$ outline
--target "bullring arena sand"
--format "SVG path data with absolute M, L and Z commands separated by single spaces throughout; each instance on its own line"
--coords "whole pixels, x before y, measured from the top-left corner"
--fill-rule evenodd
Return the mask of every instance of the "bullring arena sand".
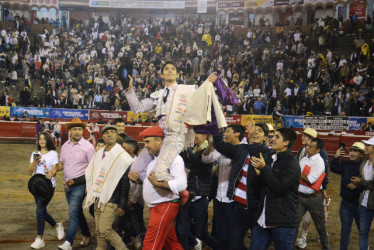
M 36 144 L 21 143 L 23 144 L 0 142 L 0 249 L 30 249 L 30 245 L 33 241 L 36 235 L 36 218 L 35 211 L 36 207 L 33 197 L 28 191 L 27 184 L 30 177 L 28 174 L 28 167 L 30 155 L 36 148 Z M 339 249 L 340 231 L 339 206 L 340 202 L 339 190 L 340 188 L 340 176 L 332 173 L 329 176 L 330 182 L 328 188 L 328 192 L 331 198 L 330 210 L 327 223 L 327 230 L 329 234 L 331 249 Z M 53 198 L 48 206 L 48 211 L 54 218 L 58 222 L 62 221 L 66 231 L 68 220 L 68 208 L 64 193 L 62 172 L 59 172 L 56 179 L 57 183 L 55 193 Z M 56 237 L 55 231 L 50 225 L 46 223 L 44 237 L 46 241 L 46 247 L 43 249 L 57 249 L 58 245 L 63 243 L 63 241 L 58 241 Z M 320 249 L 320 243 L 317 242 L 317 233 L 313 224 L 311 225 L 308 237 L 308 245 L 306 249 Z M 354 223 L 352 230 L 351 237 L 350 249 L 358 249 L 358 231 Z M 85 211 L 86 217 L 93 236 L 95 236 L 94 228 L 94 221 L 87 211 Z M 74 249 L 81 249 L 79 245 L 82 236 L 78 230 L 76 239 L 74 242 Z M 372 226 L 370 234 L 370 241 L 371 248 L 374 248 L 374 227 Z M 146 224 L 148 220 L 148 208 L 144 212 Z M 83 249 L 95 249 L 95 243 L 94 243 Z M 209 208 L 210 221 L 212 214 L 212 204 Z M 246 245 L 249 246 L 250 238 L 246 237 Z M 60 147 L 56 150 L 60 153 Z

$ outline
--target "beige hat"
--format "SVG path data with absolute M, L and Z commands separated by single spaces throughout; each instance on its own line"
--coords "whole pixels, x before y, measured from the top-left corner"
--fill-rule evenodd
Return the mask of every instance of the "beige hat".
M 365 147 L 364 143 L 360 142 L 356 142 L 352 145 L 351 149 L 356 149 L 362 152 L 363 153 L 365 153 Z
M 265 124 L 268 126 L 269 131 L 274 131 L 274 127 L 269 123 Z
M 317 131 L 314 129 L 310 128 L 306 128 L 303 132 L 300 132 L 307 135 L 313 138 L 317 138 Z

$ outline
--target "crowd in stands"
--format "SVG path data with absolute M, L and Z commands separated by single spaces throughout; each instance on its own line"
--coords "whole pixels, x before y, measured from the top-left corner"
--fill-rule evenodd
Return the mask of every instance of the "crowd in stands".
M 367 34 L 351 22 L 349 35 L 343 31 L 343 20 L 329 17 L 317 19 L 312 26 L 311 34 L 307 35 L 298 28 L 286 32 L 282 26 L 277 26 L 274 34 L 267 28 L 259 29 L 249 28 L 246 36 L 235 38 L 233 25 L 218 26 L 213 22 L 187 17 L 176 18 L 172 20 L 144 18 L 129 18 L 119 15 L 113 16 L 105 23 L 102 18 L 87 21 L 71 20 L 71 28 L 66 29 L 66 19 L 60 28 L 60 21 L 36 20 L 40 23 L 52 23 L 56 27 L 50 31 L 45 28 L 41 34 L 30 34 L 25 18 L 19 16 L 14 18 L 14 29 L 1 29 L 0 68 L 6 71 L 6 87 L 0 92 L 0 106 L 19 105 L 23 106 L 65 108 L 118 110 L 129 110 L 128 102 L 122 93 L 122 87 L 116 73 L 123 57 L 130 57 L 133 61 L 136 92 L 141 99 L 163 86 L 159 70 L 163 62 L 170 59 L 176 61 L 180 69 L 179 82 L 198 84 L 214 71 L 218 72 L 227 82 L 240 101 L 239 105 L 232 107 L 226 107 L 227 113 L 248 114 L 270 114 L 275 110 L 285 115 L 318 115 L 371 116 L 374 111 L 372 105 L 374 40 L 366 38 Z M 17 85 L 21 85 L 18 102 L 14 96 L 9 94 L 9 89 Z M 37 78 L 41 84 L 41 90 L 34 90 L 33 82 Z M 354 38 L 353 44 L 343 44 L 346 36 Z M 350 46 L 350 55 L 342 53 L 344 46 Z

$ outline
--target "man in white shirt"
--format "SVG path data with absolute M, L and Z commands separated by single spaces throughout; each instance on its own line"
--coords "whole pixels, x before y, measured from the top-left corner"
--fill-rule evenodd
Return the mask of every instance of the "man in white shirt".
M 373 166 L 374 158 L 374 137 L 373 137 L 366 141 L 362 141 L 365 145 L 365 153 L 369 158 L 366 162 L 364 161 L 360 168 L 360 177 L 352 177 L 351 180 L 353 186 L 352 189 L 359 187 L 362 191 L 359 198 L 360 210 L 359 209 L 360 216 L 360 220 L 359 241 L 360 249 L 369 249 L 369 235 L 371 224 L 373 220 L 374 216 L 374 170 Z
M 143 249 L 161 249 L 165 246 L 167 246 L 171 249 L 178 249 L 183 250 L 183 248 L 179 242 L 175 231 L 174 220 L 178 214 L 179 206 L 179 192 L 187 189 L 187 179 L 184 167 L 184 163 L 182 157 L 178 155 L 173 161 L 169 168 L 171 179 L 167 181 L 158 181 L 155 176 L 153 169 L 158 158 L 162 145 L 164 133 L 160 127 L 151 127 L 138 134 L 144 139 L 145 147 L 148 151 L 149 154 L 154 156 L 154 159 L 150 162 L 145 170 L 146 172 L 146 178 L 143 179 L 140 177 L 143 182 L 143 194 L 144 200 L 150 208 L 149 215 L 149 221 L 146 235 L 143 244 Z M 128 176 L 132 175 L 143 176 L 135 172 L 130 172 Z
M 221 154 L 213 148 L 213 142 L 209 140 L 209 145 L 204 151 L 202 157 L 202 163 L 208 163 L 219 162 L 217 170 L 213 170 L 213 172 L 218 172 L 218 182 L 215 199 L 213 201 L 213 206 L 214 212 L 213 221 L 215 230 L 214 235 L 218 241 L 221 249 L 229 249 L 230 238 L 230 234 L 227 233 L 231 226 L 231 221 L 234 210 L 234 200 L 227 196 L 229 181 L 232 165 L 232 160 Z M 245 142 L 241 142 L 245 136 L 245 128 L 238 124 L 232 124 L 227 127 L 224 134 L 225 139 L 225 143 L 229 143 L 233 145 L 248 144 Z
M 301 159 L 300 163 L 301 173 L 300 183 L 298 188 L 299 194 L 299 200 L 297 213 L 299 223 L 307 211 L 309 211 L 318 232 L 321 241 L 322 249 L 329 249 L 329 242 L 324 219 L 324 214 L 323 197 L 321 192 L 322 188 L 322 183 L 325 176 L 325 168 L 324 161 L 320 154 L 323 149 L 324 145 L 323 141 L 319 138 L 312 138 L 306 146 L 306 154 L 308 155 Z

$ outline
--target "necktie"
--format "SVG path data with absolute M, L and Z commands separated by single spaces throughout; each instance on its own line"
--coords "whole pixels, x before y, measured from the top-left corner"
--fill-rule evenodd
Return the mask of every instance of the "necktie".
M 170 92 L 169 88 L 166 88 L 166 92 L 164 93 L 163 102 L 165 103 L 167 100 L 168 94 L 169 96 L 169 90 Z

